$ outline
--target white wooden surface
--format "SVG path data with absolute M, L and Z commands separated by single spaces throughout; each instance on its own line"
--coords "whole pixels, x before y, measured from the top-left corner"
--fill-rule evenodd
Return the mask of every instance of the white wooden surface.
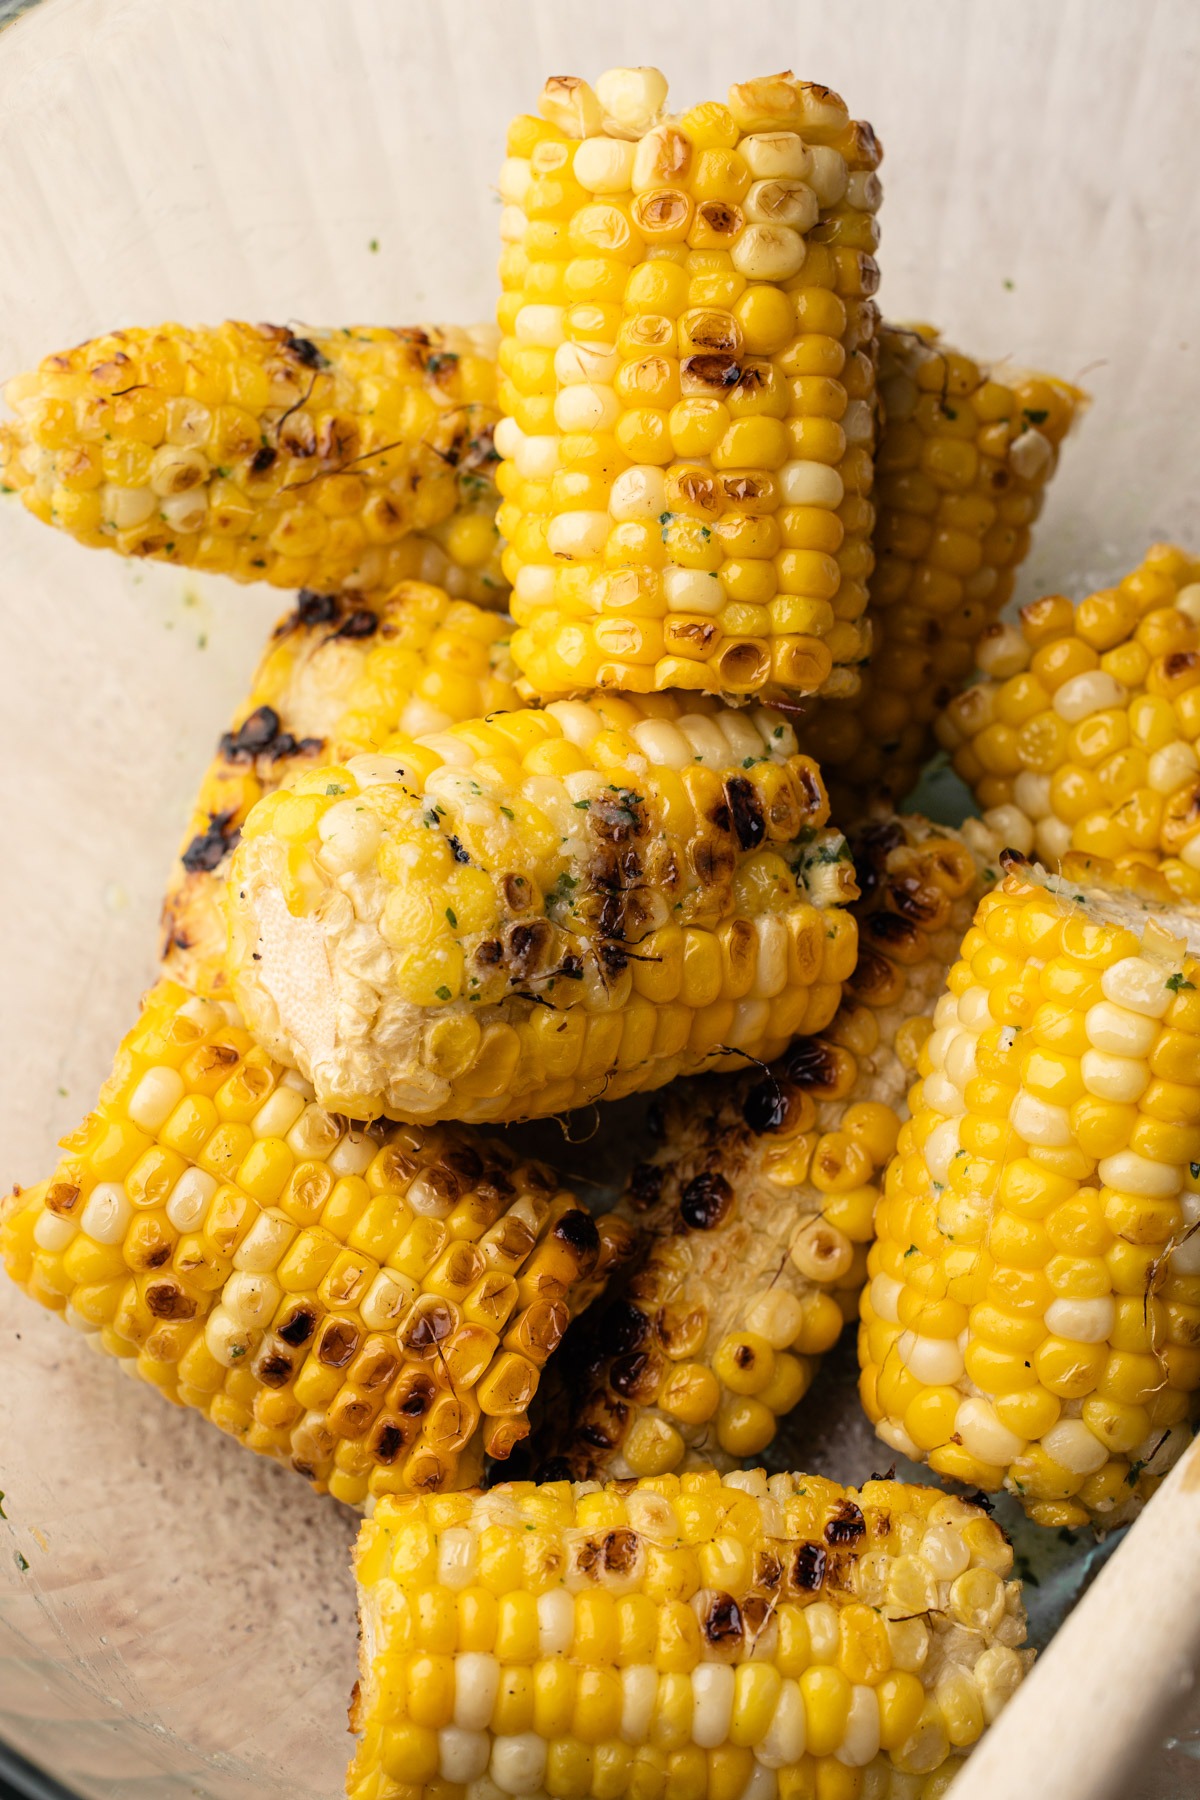
M 469 320 L 491 311 L 497 206 L 492 184 L 508 115 L 531 106 L 546 73 L 594 74 L 616 62 L 659 62 L 683 104 L 721 91 L 731 78 L 788 66 L 838 87 L 884 139 L 883 302 L 890 316 L 934 318 L 971 350 L 1035 361 L 1087 382 L 1096 403 L 1060 474 L 1025 581 L 1024 596 L 1119 571 L 1155 536 L 1200 536 L 1196 467 L 1200 280 L 1200 8 L 1186 0 L 856 0 L 757 0 L 749 7 L 689 0 L 156 0 L 46 0 L 0 37 L 0 377 L 105 326 L 160 319 Z M 354 1642 L 343 1562 L 349 1521 L 295 1483 L 129 1389 L 53 1321 L 0 1287 L 0 1484 L 11 1524 L 0 1524 L 0 1729 L 94 1795 L 331 1796 L 346 1746 L 339 1720 Z M 152 970 L 158 897 L 189 795 L 280 601 L 80 552 L 9 504 L 0 506 L 0 919 L 0 1181 L 36 1179 L 87 1105 Z M 1115 1715 L 1089 1686 L 1090 1709 L 1070 1711 L 1055 1678 L 1066 1636 L 955 1798 L 1125 1793 L 1073 1735 Z M 1122 1631 L 1112 1647 L 1158 1696 L 1200 1633 L 1200 1607 L 1175 1584 L 1175 1611 L 1141 1588 L 1135 1655 Z M 1022 1786 L 987 1773 L 1045 1720 L 1084 1785 Z M 1119 1729 L 1154 1731 L 1158 1718 L 1141 1705 Z M 1146 1582 L 1171 1574 L 1166 1558 L 1144 1562 Z M 1200 1565 L 1193 1493 L 1189 1518 L 1192 1566 Z M 1133 1570 L 1137 1537 L 1112 1566 Z

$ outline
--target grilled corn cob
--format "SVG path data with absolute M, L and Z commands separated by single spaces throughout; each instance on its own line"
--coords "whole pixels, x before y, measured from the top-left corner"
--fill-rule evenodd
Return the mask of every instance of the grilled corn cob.
M 731 87 L 727 104 L 705 103 L 676 118 L 665 115 L 666 81 L 656 69 L 612 70 L 592 88 L 573 77 L 548 81 L 539 101 L 543 117 L 515 120 L 501 177 L 502 218 L 499 478 L 506 571 L 513 585 L 514 655 L 534 692 L 549 697 L 605 686 L 641 693 L 676 687 L 735 696 L 854 691 L 867 642 L 863 619 L 871 554 L 877 264 L 878 140 L 830 90 L 782 75 Z
M 225 968 L 226 927 L 219 898 L 230 855 L 253 802 L 316 763 L 374 750 L 397 730 L 417 735 L 517 703 L 507 649 L 508 621 L 429 585 L 408 580 L 368 606 L 355 597 L 302 591 L 295 610 L 279 623 L 244 703 L 205 777 L 170 882 L 164 909 L 164 966 L 167 973 L 197 993 L 228 996 Z
M 973 671 L 976 643 L 1008 602 L 1065 435 L 1086 401 L 1081 391 L 1052 377 L 995 372 L 943 344 L 931 328 L 883 326 L 880 336 L 879 386 L 884 416 L 876 462 L 875 568 L 869 582 L 872 651 L 860 690 L 850 699 L 817 703 L 798 729 L 802 746 L 817 755 L 829 782 L 836 816 L 847 822 L 884 796 L 898 801 L 910 792 L 934 747 L 934 716 Z
M 314 1105 L 310 1087 L 256 1049 L 233 1009 L 164 981 L 151 991 L 92 1113 L 63 1143 L 65 1154 L 52 1179 L 9 1198 L 0 1227 L 0 1249 L 12 1278 L 177 1403 L 194 1407 L 251 1448 L 289 1464 L 341 1500 L 357 1505 L 381 1494 L 432 1490 L 479 1479 L 484 1453 L 503 1458 L 528 1431 L 526 1408 L 572 1313 L 591 1298 L 607 1268 L 623 1254 L 628 1233 L 615 1219 L 595 1223 L 549 1171 L 461 1128 L 358 1128 Z
M 495 552 L 487 516 L 491 486 L 495 374 L 491 330 L 354 328 L 296 335 L 286 328 L 227 323 L 215 329 L 166 326 L 117 332 L 50 357 L 4 389 L 16 421 L 0 427 L 0 477 L 37 517 L 59 526 L 83 543 L 284 587 L 383 589 L 422 571 L 421 551 L 403 543 L 408 533 L 437 526 L 465 505 L 468 515 L 442 547 L 471 567 L 485 567 Z
M 1124 866 L 1158 866 L 1179 898 L 1200 901 L 1200 561 L 1169 545 L 1158 545 L 1132 574 L 1074 607 L 1061 595 L 1048 596 L 1022 609 L 1019 626 L 999 625 L 986 636 L 978 656 L 988 678 L 952 702 L 938 723 L 938 737 L 984 811 L 984 820 L 1008 844 L 1053 866 L 1071 849 L 1096 855 Z
M 1144 886 L 1072 853 L 1056 877 L 1006 852 L 1007 878 L 982 901 L 936 1012 L 877 1218 L 859 1334 L 863 1401 L 883 1440 L 946 1475 L 986 1489 L 1009 1487 L 1042 1525 L 1117 1523 L 1134 1513 L 1190 1439 L 1189 1402 L 1200 1379 L 1200 909 L 1166 907 L 1170 890 L 1157 874 Z
M 355 1117 L 482 1120 L 533 1117 L 661 1085 L 679 1073 L 741 1065 L 745 1055 L 777 1056 L 797 1032 L 827 1025 L 855 960 L 855 921 L 837 902 L 857 893 L 843 838 L 823 827 L 829 811 L 816 764 L 795 754 L 792 730 L 778 713 L 665 695 L 553 703 L 547 710 L 504 713 L 325 768 L 260 801 L 245 822 L 226 891 L 233 985 L 252 1029 L 270 1053 L 301 1068 L 324 1103 Z
M 1018 1686 L 1027 1666 L 1024 1613 L 1007 1540 L 979 1505 L 887 1479 L 853 1490 L 821 1478 L 756 1471 L 719 1477 L 712 1470 L 616 1486 L 510 1483 L 483 1493 L 384 1501 L 361 1529 L 356 1555 L 362 1623 L 360 1680 L 350 1714 L 361 1741 L 347 1780 L 350 1800 L 448 1800 L 491 1794 L 648 1800 L 900 1800 L 930 1800 L 946 1788 L 926 1778 L 978 1738 Z
M 807 1390 L 820 1360 L 857 1310 L 882 1169 L 895 1147 L 905 1093 L 929 1025 L 926 1018 L 970 920 L 982 886 L 973 857 L 957 837 L 913 817 L 865 824 L 850 840 L 863 900 L 857 905 L 860 957 L 838 1016 L 822 1036 L 799 1038 L 776 1068 L 716 1083 L 696 1082 L 667 1094 L 657 1153 L 633 1172 L 622 1210 L 642 1234 L 646 1256 L 607 1301 L 571 1334 L 552 1381 L 545 1473 L 581 1479 L 656 1475 L 679 1467 L 691 1452 L 723 1467 L 763 1452 L 774 1438 L 778 1416 L 792 1410 Z

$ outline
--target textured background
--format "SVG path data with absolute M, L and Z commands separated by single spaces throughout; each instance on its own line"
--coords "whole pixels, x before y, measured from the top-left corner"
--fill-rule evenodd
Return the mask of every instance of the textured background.
M 508 115 L 532 105 L 546 73 L 595 74 L 615 62 L 659 62 L 684 106 L 742 76 L 786 66 L 839 88 L 886 144 L 882 299 L 891 317 L 933 318 L 973 351 L 1038 362 L 1089 385 L 1096 402 L 1058 477 L 1021 594 L 1083 587 L 1133 561 L 1149 539 L 1170 533 L 1200 541 L 1196 443 L 1200 10 L 1188 0 L 1005 0 L 776 0 L 737 9 L 690 0 L 264 0 L 44 0 L 0 38 L 0 377 L 106 326 L 171 317 L 323 321 L 485 317 L 492 307 L 497 201 L 492 184 Z M 221 1800 L 326 1800 L 338 1790 L 354 1633 L 346 1554 L 354 1521 L 295 1481 L 129 1386 L 55 1322 L 0 1288 L 0 1491 L 0 1734 L 92 1796 L 152 1800 L 183 1793 Z M 0 1181 L 36 1179 L 91 1098 L 152 971 L 159 893 L 190 793 L 281 600 L 91 556 L 38 527 L 14 504 L 0 506 L 0 814 L 4 827 L 0 872 Z M 863 1476 L 874 1452 L 833 1407 L 801 1419 L 793 1453 Z M 1195 1766 L 1172 1757 L 1159 1772 L 1148 1755 L 1145 1794 L 1195 1793 Z

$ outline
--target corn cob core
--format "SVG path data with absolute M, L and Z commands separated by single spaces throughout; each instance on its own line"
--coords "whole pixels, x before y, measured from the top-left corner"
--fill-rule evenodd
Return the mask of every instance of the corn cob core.
M 661 1085 L 678 1074 L 779 1054 L 796 1032 L 827 1025 L 855 959 L 856 927 L 839 902 L 857 892 L 843 838 L 823 827 L 828 807 L 815 763 L 795 755 L 792 731 L 779 714 L 668 695 L 555 703 L 545 710 L 499 714 L 322 770 L 259 802 L 245 823 L 227 889 L 234 988 L 260 1041 L 311 1078 L 322 1102 L 354 1115 L 507 1120 L 540 1115 Z
M 1118 1523 L 1136 1511 L 1189 1440 L 1189 1397 L 1200 1385 L 1200 945 L 1200 910 L 1165 908 L 1166 883 L 1118 887 L 1119 873 L 1071 855 L 1055 877 L 1006 853 L 1009 875 L 981 903 L 936 1012 L 877 1219 L 860 1332 L 863 1401 L 883 1440 L 946 1475 L 989 1490 L 1007 1486 L 1042 1524 Z
M 675 118 L 665 114 L 666 82 L 657 70 L 612 70 L 592 88 L 575 78 L 550 80 L 539 100 L 544 117 L 515 120 L 501 177 L 502 218 L 499 476 L 506 571 L 513 585 L 514 654 L 534 693 L 551 697 L 605 686 L 640 693 L 675 687 L 734 696 L 853 691 L 869 643 L 863 619 L 871 552 L 877 263 L 880 145 L 831 90 L 782 75 L 731 87 L 727 105 L 706 102 Z
M 974 860 L 957 836 L 917 818 L 887 818 L 863 826 L 850 839 L 863 900 L 856 906 L 861 954 L 841 1009 L 823 1036 L 801 1037 L 775 1068 L 722 1082 L 695 1082 L 666 1096 L 656 1154 L 634 1170 L 621 1210 L 641 1232 L 646 1254 L 605 1304 L 572 1332 L 549 1385 L 551 1425 L 536 1438 L 550 1455 L 542 1473 L 587 1478 L 659 1475 L 699 1456 L 724 1467 L 768 1448 L 782 1416 L 803 1398 L 820 1360 L 857 1309 L 884 1165 L 895 1147 L 904 1100 L 932 1009 L 982 888 Z
M 1025 1621 L 1008 1541 L 978 1505 L 886 1479 L 848 1490 L 822 1478 L 755 1471 L 721 1477 L 710 1471 L 614 1485 L 510 1483 L 480 1494 L 383 1502 L 362 1529 L 355 1555 L 362 1617 L 361 1678 L 350 1717 L 362 1738 L 347 1781 L 351 1800 L 453 1800 L 472 1795 L 629 1796 L 631 1800 L 853 1800 L 860 1795 L 933 1793 L 918 1780 L 890 1785 L 888 1769 L 925 1777 L 978 1737 L 1023 1678 Z
M 1052 865 L 1071 849 L 1102 857 L 1122 867 L 1158 866 L 1180 899 L 1200 901 L 1200 561 L 1169 545 L 1158 545 L 1135 572 L 1073 607 L 1064 596 L 1046 596 L 1021 610 L 1019 626 L 999 625 L 985 638 L 978 657 L 987 677 L 950 704 L 938 725 L 938 737 L 984 811 L 985 822 L 1009 844 Z
M 1086 401 L 1081 391 L 1049 376 L 992 370 L 944 344 L 930 327 L 882 326 L 879 385 L 883 416 L 876 466 L 875 567 L 868 584 L 873 637 L 870 663 L 856 695 L 815 704 L 798 730 L 802 746 L 818 756 L 829 783 L 837 818 L 861 817 L 881 796 L 899 800 L 911 791 L 934 748 L 933 720 L 975 667 L 975 645 L 1009 599 L 1064 438 Z
M 376 749 L 398 730 L 417 735 L 517 703 L 508 654 L 508 620 L 421 582 L 405 580 L 383 597 L 300 592 L 296 608 L 277 625 L 245 699 L 204 778 L 163 903 L 165 972 L 196 992 L 222 997 L 230 993 L 225 968 L 226 928 L 219 897 L 232 850 L 254 801 L 315 765 Z
M 50 357 L 4 389 L 16 422 L 0 426 L 0 481 L 17 489 L 29 510 L 87 544 L 286 587 L 383 589 L 416 571 L 403 538 L 449 518 L 461 504 L 476 511 L 491 489 L 495 338 L 489 329 L 348 328 L 297 335 L 286 328 L 230 322 L 213 329 L 174 325 L 116 332 Z M 486 523 L 475 521 L 449 540 L 473 565 L 486 565 L 495 551 Z
M 484 1454 L 504 1457 L 528 1431 L 527 1406 L 573 1311 L 593 1296 L 599 1276 L 623 1253 L 628 1233 L 613 1220 L 597 1225 L 550 1171 L 462 1128 L 356 1127 L 314 1105 L 309 1086 L 256 1049 L 233 1009 L 161 981 L 124 1041 L 94 1113 L 68 1138 L 54 1178 L 11 1197 L 0 1224 L 0 1249 L 12 1278 L 176 1403 L 194 1407 L 251 1448 L 290 1465 L 339 1499 L 357 1506 L 381 1494 L 427 1490 L 478 1480 Z

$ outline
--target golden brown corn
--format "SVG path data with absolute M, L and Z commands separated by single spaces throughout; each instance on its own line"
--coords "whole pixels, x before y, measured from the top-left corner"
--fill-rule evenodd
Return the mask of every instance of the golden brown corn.
M 975 860 L 956 835 L 915 818 L 886 818 L 862 826 L 850 841 L 863 900 L 857 905 L 860 956 L 838 1016 L 822 1035 L 800 1037 L 776 1067 L 721 1083 L 693 1082 L 667 1095 L 655 1155 L 634 1169 L 622 1210 L 643 1236 L 644 1256 L 605 1304 L 571 1335 L 551 1382 L 550 1424 L 540 1434 L 542 1471 L 578 1479 L 659 1475 L 698 1455 L 722 1468 L 766 1450 L 780 1418 L 806 1393 L 819 1362 L 856 1310 L 884 1165 L 895 1148 L 905 1094 L 929 1025 L 927 1018 L 982 891 Z
M 259 801 L 244 825 L 227 888 L 234 990 L 259 1041 L 312 1079 L 321 1102 L 353 1116 L 517 1120 L 659 1086 L 677 1075 L 779 1054 L 795 1034 L 827 1025 L 855 960 L 855 922 L 839 903 L 857 892 L 843 838 L 824 826 L 829 810 L 815 763 L 794 753 L 794 734 L 780 714 L 685 695 L 556 702 L 544 711 L 508 712 L 346 760 Z
M 593 1221 L 551 1173 L 462 1128 L 356 1127 L 314 1105 L 310 1087 L 256 1049 L 233 1009 L 164 981 L 151 991 L 92 1113 L 63 1143 L 65 1154 L 51 1180 L 9 1198 L 0 1225 L 0 1249 L 11 1277 L 173 1401 L 196 1408 L 250 1448 L 290 1464 L 322 1490 L 356 1506 L 385 1493 L 428 1491 L 478 1480 L 484 1454 L 504 1458 L 528 1431 L 527 1406 L 570 1317 L 596 1293 L 600 1278 L 624 1252 L 629 1233 L 615 1220 Z
M 875 568 L 868 585 L 873 638 L 870 662 L 856 696 L 815 705 L 798 729 L 802 745 L 818 758 L 829 782 L 836 816 L 844 822 L 863 815 L 880 798 L 904 799 L 935 748 L 933 721 L 975 666 L 975 645 L 1009 599 L 1064 438 L 1086 401 L 1081 391 L 1051 377 L 993 371 L 943 344 L 932 328 L 883 326 L 880 336 L 880 396 L 884 415 L 876 461 Z
M 383 1501 L 361 1530 L 356 1555 L 362 1622 L 360 1678 L 350 1716 L 361 1741 L 347 1778 L 350 1800 L 455 1800 L 492 1795 L 698 1800 L 936 1800 L 958 1760 L 1019 1686 L 1029 1662 L 1019 1584 L 1008 1579 L 1014 1556 L 1001 1531 L 978 1505 L 892 1480 L 872 1480 L 856 1491 L 821 1478 L 754 1471 L 720 1477 L 710 1470 L 628 1485 L 507 1483 L 486 1493 Z
M 853 692 L 868 642 L 863 620 L 870 571 L 875 403 L 877 139 L 830 90 L 783 75 L 732 86 L 727 100 L 667 116 L 665 80 L 656 69 L 610 70 L 593 89 L 575 78 L 550 80 L 539 99 L 543 117 L 515 120 L 501 177 L 503 239 L 498 447 L 506 570 L 513 585 L 514 655 L 533 692 L 550 697 L 601 687 L 643 693 L 674 687 L 739 696 Z
M 45 359 L 37 370 L 10 380 L 4 393 L 16 421 L 0 426 L 0 481 L 17 490 L 30 511 L 87 544 L 285 587 L 385 589 L 400 579 L 434 572 L 439 553 L 485 575 L 497 549 L 491 531 L 494 404 L 494 335 L 490 330 L 347 328 L 296 335 L 287 328 L 230 323 L 211 329 L 167 325 L 118 331 Z M 404 543 L 409 533 L 438 527 L 462 509 L 438 550 Z
M 987 678 L 952 702 L 938 723 L 938 736 L 984 812 L 985 823 L 1004 842 L 1054 867 L 1070 849 L 1102 857 L 1122 867 L 1158 866 L 1179 898 L 1200 901 L 1200 561 L 1167 544 L 1153 547 L 1138 570 L 1074 606 L 1063 596 L 1051 595 L 1022 608 L 1019 625 L 997 625 L 986 635 L 978 656 Z
M 229 859 L 247 813 L 258 798 L 320 762 L 373 751 L 398 730 L 417 735 L 516 704 L 507 644 L 509 621 L 424 583 L 406 580 L 381 599 L 301 592 L 295 610 L 277 626 L 250 690 L 202 783 L 164 905 L 164 966 L 168 974 L 198 993 L 228 998 L 225 964 L 226 927 L 219 899 Z
M 1175 908 L 1162 876 L 1130 877 L 1071 853 L 1057 877 L 1006 852 L 1007 878 L 982 901 L 936 1012 L 877 1219 L 860 1331 L 863 1402 L 884 1441 L 945 1475 L 988 1490 L 1007 1486 L 1042 1525 L 1117 1524 L 1137 1510 L 1190 1440 L 1189 1402 L 1200 1382 L 1200 909 Z

